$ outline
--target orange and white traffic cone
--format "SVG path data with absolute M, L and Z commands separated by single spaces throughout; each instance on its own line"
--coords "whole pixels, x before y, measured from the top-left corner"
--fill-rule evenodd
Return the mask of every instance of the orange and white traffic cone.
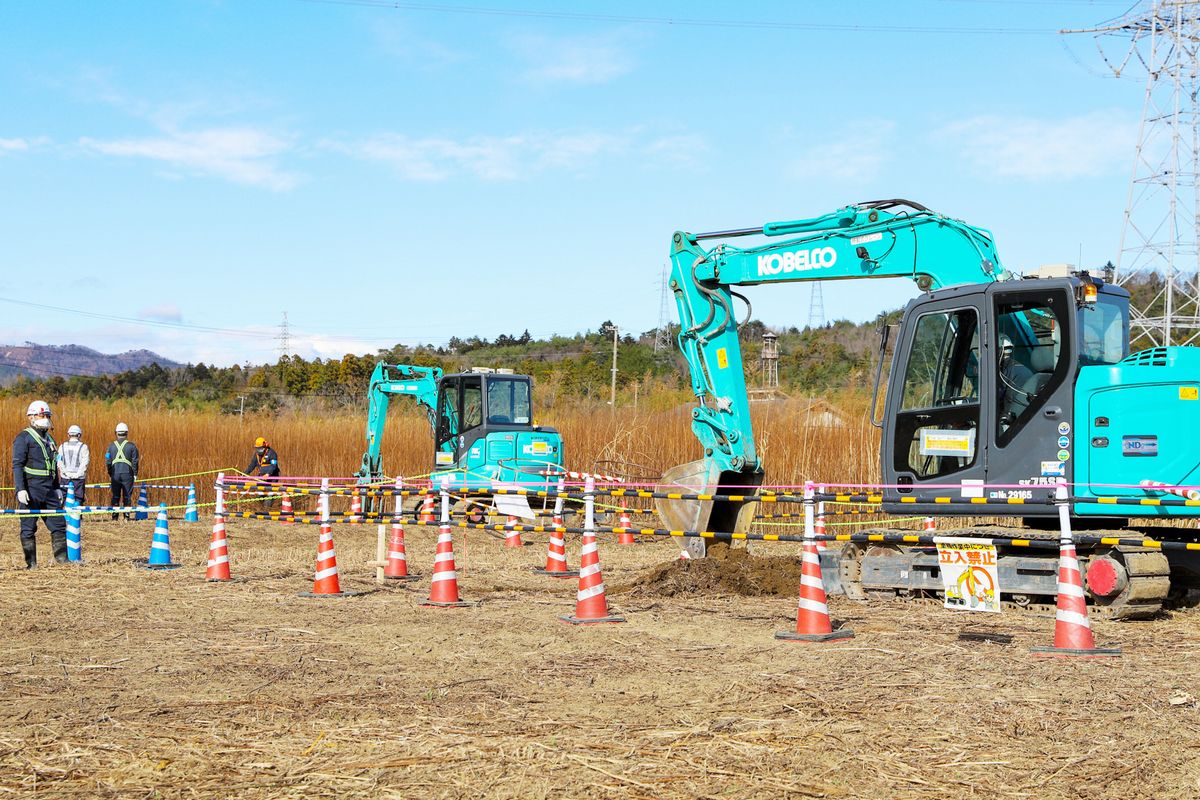
M 527 545 L 521 538 L 521 532 L 512 528 L 518 524 L 518 518 L 513 516 L 507 516 L 504 546 L 512 548 L 519 548 Z
M 631 529 L 632 525 L 631 517 L 628 509 L 626 505 L 626 501 L 622 499 L 618 526 L 624 530 L 618 533 L 617 543 L 623 545 L 631 545 L 636 544 L 636 539 L 634 534 Z
M 574 615 L 560 616 L 563 621 L 573 624 L 621 623 L 626 622 L 624 617 L 610 614 L 608 610 L 595 533 L 594 516 L 594 478 L 589 476 L 586 480 L 585 499 L 585 526 L 582 540 L 576 609 Z
M 207 565 L 206 580 L 211 582 L 230 581 L 231 577 L 225 519 L 223 515 L 214 516 L 214 521 Z
M 813 507 L 813 489 L 810 481 L 805 487 L 805 542 L 803 546 L 801 576 L 796 627 L 794 632 L 775 632 L 775 639 L 808 643 L 833 642 L 854 637 L 853 631 L 843 628 L 834 632 L 828 610 L 826 593 L 824 589 L 820 558 L 814 537 L 815 531 Z
M 407 581 L 417 580 L 420 576 L 408 573 L 406 554 L 404 532 L 399 516 L 393 518 L 391 529 L 384 575 L 385 579 Z
M 435 507 L 435 499 L 433 494 L 426 494 L 423 500 L 418 520 L 419 524 L 426 525 L 431 525 L 436 522 Z
M 212 582 L 230 581 L 231 577 L 226 529 L 223 481 L 223 474 L 218 476 L 212 536 L 207 564 L 206 580 Z
M 357 591 L 345 591 L 341 589 L 331 525 L 329 519 L 329 506 L 328 481 L 324 480 L 322 488 L 325 493 L 320 496 L 321 514 L 321 522 L 314 576 L 313 588 L 311 592 L 298 593 L 300 597 L 316 598 L 327 597 L 343 597 L 356 595 L 364 593 Z
M 352 524 L 361 524 L 363 520 L 363 506 L 361 493 L 360 489 L 355 488 L 352 493 L 350 510 L 351 514 L 349 521 Z
M 1060 548 L 1054 645 L 1050 647 L 1035 647 L 1030 650 L 1035 655 L 1069 657 L 1088 657 L 1092 658 L 1121 656 L 1120 648 L 1097 648 L 1089 622 L 1085 595 L 1080 568 L 1071 532 L 1065 486 L 1060 482 L 1056 496 L 1060 515 Z
M 923 525 L 923 531 L 926 533 L 932 533 L 937 531 L 935 517 L 925 517 Z
M 448 479 L 444 479 L 441 495 L 441 519 L 433 569 L 431 575 L 431 585 L 429 598 L 421 606 L 442 608 L 463 607 L 473 605 L 462 601 L 457 584 L 457 575 L 454 557 L 450 523 L 448 485 Z
M 561 529 L 563 527 L 560 522 L 555 522 L 554 529 L 550 531 L 546 563 L 545 568 L 535 568 L 532 572 L 558 578 L 577 577 L 581 573 L 577 570 L 569 570 L 566 556 L 564 535 Z M 556 515 L 555 520 L 559 519 Z
M 282 498 L 281 503 L 280 517 L 282 524 L 289 525 L 295 524 L 294 514 L 294 510 L 290 494 L 285 493 Z

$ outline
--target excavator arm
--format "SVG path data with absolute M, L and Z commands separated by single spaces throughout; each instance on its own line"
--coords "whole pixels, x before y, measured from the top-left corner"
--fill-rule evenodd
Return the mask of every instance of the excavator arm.
M 671 469 L 664 476 L 664 484 L 711 494 L 718 486 L 758 486 L 764 469 L 755 447 L 733 298 L 743 300 L 749 320 L 749 302 L 730 287 L 802 281 L 908 277 L 923 291 L 954 285 L 1000 280 L 1006 278 L 989 231 L 938 214 L 909 200 L 883 200 L 851 205 L 820 217 L 764 224 L 760 227 L 700 233 L 675 232 L 672 242 L 670 287 L 674 295 L 681 326 L 678 342 L 688 364 L 692 388 L 699 404 L 692 411 L 692 429 L 703 448 L 703 459 Z M 742 504 L 664 502 L 658 508 L 670 528 L 744 531 L 749 526 L 750 508 Z M 753 236 L 765 237 L 767 241 L 737 248 L 729 240 Z
M 381 455 L 381 444 L 390 398 L 394 395 L 412 396 L 427 412 L 432 427 L 436 425 L 438 388 L 443 372 L 440 368 L 404 365 L 394 365 L 378 362 L 369 381 L 368 396 L 369 403 L 366 436 L 367 445 L 357 477 L 360 483 L 376 483 L 384 477 Z

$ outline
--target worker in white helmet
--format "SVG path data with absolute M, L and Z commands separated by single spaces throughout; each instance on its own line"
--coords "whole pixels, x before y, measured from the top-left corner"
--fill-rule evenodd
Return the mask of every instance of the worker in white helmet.
M 63 505 L 63 495 L 58 482 L 56 444 L 50 434 L 52 426 L 52 413 L 48 404 L 39 400 L 31 403 L 27 409 L 28 426 L 19 433 L 13 443 L 13 475 L 19 509 L 34 512 L 59 512 Z M 37 520 L 41 518 L 50 532 L 52 550 L 55 560 L 60 563 L 68 562 L 64 519 L 61 514 L 43 516 L 35 513 L 20 518 L 20 537 L 27 569 L 37 568 L 36 541 Z
M 129 429 L 127 423 L 121 422 L 115 426 L 116 440 L 109 445 L 106 451 L 105 460 L 111 484 L 111 506 L 116 507 L 128 507 L 133 503 L 132 493 L 138 471 L 140 456 L 137 446 L 128 439 Z M 127 511 L 124 516 L 127 521 L 131 516 Z M 118 514 L 114 512 L 111 519 L 117 519 Z
M 65 494 L 69 486 L 73 487 L 75 500 L 81 505 L 85 505 L 86 480 L 90 459 L 90 453 L 87 444 L 82 441 L 82 430 L 79 425 L 71 425 L 68 429 L 68 439 L 60 447 L 58 453 L 58 468 L 60 484 Z

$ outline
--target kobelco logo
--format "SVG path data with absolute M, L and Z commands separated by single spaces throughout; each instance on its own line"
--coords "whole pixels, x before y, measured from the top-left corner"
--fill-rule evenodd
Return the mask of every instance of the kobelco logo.
M 833 267 L 836 263 L 837 253 L 831 246 L 758 256 L 758 275 L 762 276 L 818 269 L 825 269 Z

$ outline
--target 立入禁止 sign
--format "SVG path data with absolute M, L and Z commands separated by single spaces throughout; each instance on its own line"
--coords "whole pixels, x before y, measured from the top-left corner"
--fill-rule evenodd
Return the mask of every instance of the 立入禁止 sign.
M 1000 591 L 998 578 L 996 546 L 988 539 L 976 539 L 964 537 L 938 537 L 934 540 L 937 546 L 940 573 L 942 578 L 945 597 L 944 606 L 951 609 L 1000 613 Z

